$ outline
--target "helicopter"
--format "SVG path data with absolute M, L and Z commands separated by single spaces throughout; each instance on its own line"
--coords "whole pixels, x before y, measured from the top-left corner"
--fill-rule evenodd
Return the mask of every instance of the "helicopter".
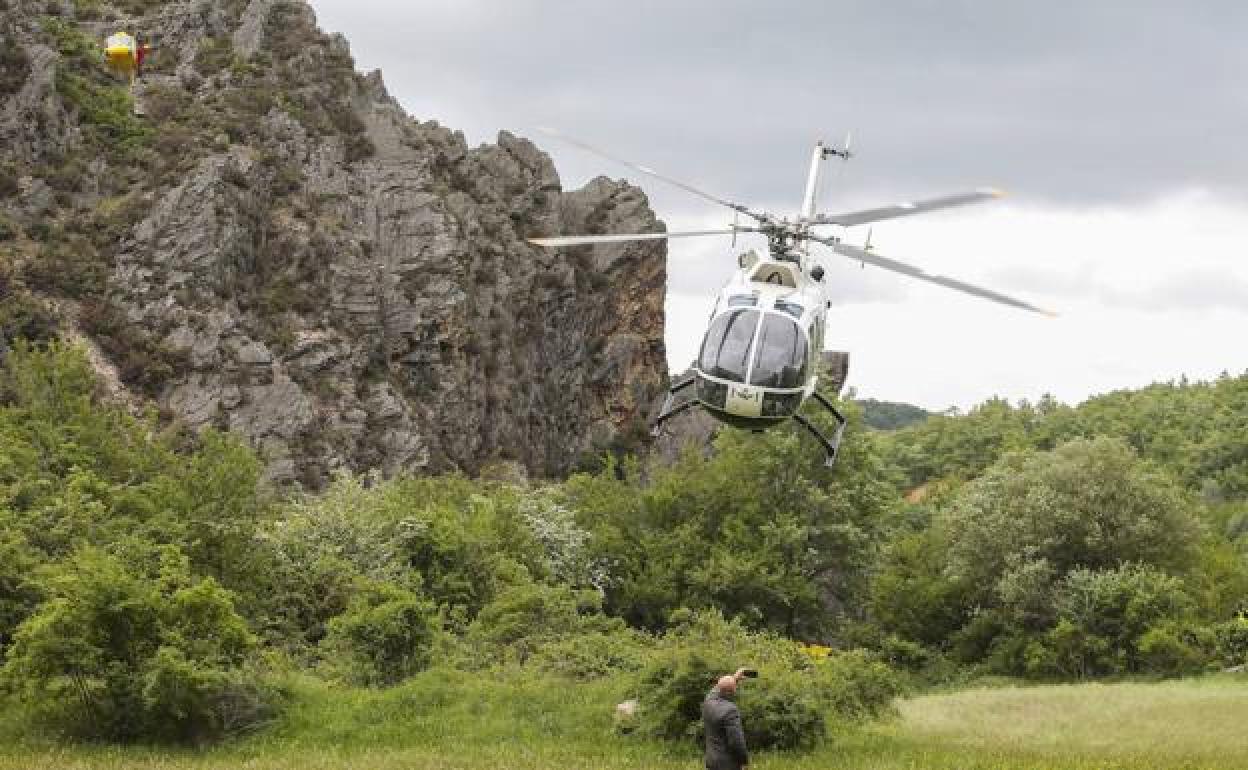
M 768 240 L 765 256 L 752 251 L 739 255 L 737 271 L 719 293 L 691 373 L 670 386 L 651 430 L 656 437 L 666 421 L 697 406 L 728 426 L 759 432 L 793 419 L 813 435 L 824 450 L 826 467 L 834 465 L 848 420 L 818 388 L 830 302 L 824 266 L 809 247 L 821 244 L 840 256 L 1005 305 L 1052 317 L 1056 314 L 1019 299 L 876 254 L 869 235 L 862 247 L 847 243 L 838 234 L 822 234 L 825 227 L 844 228 L 991 200 L 1004 194 L 991 188 L 843 213 L 819 213 L 817 199 L 825 160 L 835 157 L 847 162 L 852 156 L 849 135 L 840 148 L 817 140 L 810 161 L 800 213 L 788 219 L 716 196 L 645 166 L 617 157 L 549 128 L 540 131 L 734 211 L 733 226 L 714 230 L 595 235 L 573 235 L 528 238 L 528 243 L 547 248 L 693 237 L 733 235 L 758 232 Z M 837 426 L 829 437 L 799 410 L 810 399 L 832 414 Z M 677 395 L 692 388 L 693 397 L 677 404 Z M 753 225 L 738 225 L 738 214 L 755 221 Z M 838 354 L 841 367 L 847 367 L 846 354 Z M 842 368 L 838 385 L 848 373 Z

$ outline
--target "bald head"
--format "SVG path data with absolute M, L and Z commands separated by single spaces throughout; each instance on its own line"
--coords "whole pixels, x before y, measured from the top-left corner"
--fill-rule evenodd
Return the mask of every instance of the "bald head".
M 723 695 L 734 695 L 737 689 L 737 679 L 731 675 L 726 675 L 719 678 L 716 685 L 716 690 Z

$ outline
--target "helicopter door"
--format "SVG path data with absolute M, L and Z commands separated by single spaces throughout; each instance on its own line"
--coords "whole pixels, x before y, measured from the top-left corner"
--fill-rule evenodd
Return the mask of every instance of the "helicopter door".
M 760 314 L 756 309 L 736 308 L 721 314 L 713 320 L 704 340 L 699 357 L 698 366 L 702 373 L 720 379 L 745 383 L 750 361 L 751 344 L 758 324 Z
M 750 384 L 769 388 L 794 389 L 804 386 L 809 368 L 809 347 L 806 335 L 796 321 L 783 314 L 769 313 L 763 319 L 756 344 L 753 366 L 750 375 Z

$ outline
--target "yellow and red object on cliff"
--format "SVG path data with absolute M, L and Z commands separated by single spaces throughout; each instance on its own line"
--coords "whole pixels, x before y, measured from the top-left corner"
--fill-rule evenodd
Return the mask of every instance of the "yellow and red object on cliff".
M 123 31 L 112 34 L 106 39 L 104 55 L 108 67 L 132 82 L 137 75 L 141 75 L 144 57 L 150 49 L 149 45 L 139 43 L 134 36 Z

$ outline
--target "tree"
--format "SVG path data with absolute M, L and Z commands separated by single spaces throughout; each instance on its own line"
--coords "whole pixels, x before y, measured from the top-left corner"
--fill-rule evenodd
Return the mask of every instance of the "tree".
M 1075 568 L 1102 569 L 1135 562 L 1181 573 L 1194 565 L 1202 529 L 1182 491 L 1152 464 L 1143 461 L 1119 439 L 1105 438 L 1070 442 L 1051 452 L 1010 454 L 964 488 L 953 504 L 940 512 L 936 522 L 948 544 L 947 575 L 977 587 L 972 600 L 990 605 L 1001 577 L 1025 563 L 1044 560 L 1058 578 Z
M 597 476 L 578 476 L 567 484 L 568 501 L 592 535 L 591 550 L 605 570 L 606 609 L 635 625 L 654 630 L 662 629 L 674 609 L 715 607 L 754 626 L 810 638 L 829 634 L 839 620 L 862 609 L 866 571 L 873 558 L 885 514 L 896 504 L 894 486 L 876 450 L 874 435 L 861 429 L 860 414 L 851 408 L 852 422 L 835 469 L 824 469 L 822 455 L 801 431 L 783 427 L 759 435 L 725 430 L 716 440 L 712 457 L 692 449 L 671 466 L 613 466 Z
M 234 609 L 232 596 L 210 578 L 192 579 L 187 558 L 172 546 L 155 547 L 131 540 L 110 551 L 92 547 L 81 549 L 62 565 L 49 569 L 41 583 L 49 599 L 19 626 L 1 676 L 30 703 L 41 719 L 56 729 L 86 737 L 200 742 L 238 727 L 238 703 L 250 704 L 244 711 L 253 717 L 265 713 L 266 694 L 256 683 L 241 676 L 242 667 L 255 641 Z

